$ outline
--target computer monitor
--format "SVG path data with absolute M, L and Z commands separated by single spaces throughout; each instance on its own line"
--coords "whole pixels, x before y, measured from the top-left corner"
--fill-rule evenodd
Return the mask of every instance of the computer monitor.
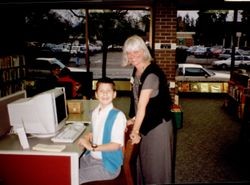
M 0 138 L 6 135 L 10 131 L 11 127 L 9 118 L 8 113 L 7 104 L 11 103 L 12 102 L 22 98 L 26 98 L 27 96 L 25 89 L 14 93 L 0 98 L 0 131 Z
M 26 133 L 38 137 L 50 137 L 55 135 L 65 124 L 68 117 L 66 101 L 66 95 L 64 87 L 56 88 L 42 92 L 30 98 L 24 98 L 8 104 L 8 108 L 10 123 L 13 127 L 14 130 L 19 127 L 24 127 Z

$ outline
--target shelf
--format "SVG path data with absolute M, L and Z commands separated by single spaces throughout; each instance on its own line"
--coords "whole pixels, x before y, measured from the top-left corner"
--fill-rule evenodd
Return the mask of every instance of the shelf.
M 23 55 L 14 55 L 12 56 L 1 56 L 0 59 L 0 97 L 2 97 L 16 92 L 17 91 L 25 89 L 25 87 L 24 80 L 26 76 L 25 59 Z
M 232 76 L 230 81 L 228 83 L 228 97 L 230 97 L 226 100 L 225 101 L 225 106 L 229 109 L 232 114 L 236 114 L 239 119 L 242 120 L 244 116 L 245 112 L 244 113 L 246 102 L 246 97 L 250 95 L 250 90 L 249 85 L 250 85 L 248 76 L 244 74 L 238 74 L 236 71 Z
M 178 90 L 178 92 L 184 93 L 182 92 L 193 93 L 193 92 L 200 93 L 227 93 L 228 91 L 228 83 L 226 82 L 177 82 Z

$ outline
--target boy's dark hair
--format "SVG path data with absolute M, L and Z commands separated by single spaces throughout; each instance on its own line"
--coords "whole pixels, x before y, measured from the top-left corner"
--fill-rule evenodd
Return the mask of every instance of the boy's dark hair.
M 114 91 L 117 90 L 115 88 L 115 84 L 113 80 L 112 79 L 107 77 L 103 77 L 103 78 L 98 79 L 96 85 L 96 91 L 98 88 L 100 83 L 104 83 L 111 84 Z
M 61 68 L 58 64 L 55 63 L 51 64 L 51 68 L 50 66 L 51 71 L 57 69 L 61 69 Z
M 60 74 L 61 76 L 65 76 L 70 75 L 71 71 L 66 67 L 62 69 Z

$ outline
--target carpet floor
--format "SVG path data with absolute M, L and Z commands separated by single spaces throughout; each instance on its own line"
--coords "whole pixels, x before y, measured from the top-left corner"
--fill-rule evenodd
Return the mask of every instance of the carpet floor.
M 250 157 L 249 150 L 250 146 L 243 145 L 240 139 L 241 127 L 241 122 L 234 116 L 228 113 L 223 106 L 225 98 L 223 97 L 183 97 L 179 99 L 183 112 L 183 127 L 177 131 L 176 155 L 175 176 L 175 183 L 179 184 L 194 183 L 250 183 L 250 165 L 249 161 Z
M 243 183 L 250 184 L 250 151 L 249 153 L 250 146 L 243 145 L 240 139 L 241 129 L 241 122 L 234 116 L 226 110 L 223 106 L 225 98 L 224 96 L 209 97 L 205 96 L 192 96 L 188 97 L 180 97 L 180 103 L 183 113 L 183 127 L 177 130 L 176 141 L 175 184 L 229 184 Z M 114 104 L 128 115 L 130 101 L 128 97 L 119 97 L 115 99 Z

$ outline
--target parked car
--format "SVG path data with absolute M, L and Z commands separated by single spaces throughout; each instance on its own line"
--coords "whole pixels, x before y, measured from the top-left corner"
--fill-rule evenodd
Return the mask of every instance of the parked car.
M 83 46 L 72 46 L 70 50 L 70 54 L 74 56 L 78 55 L 76 54 L 85 55 L 86 53 L 86 48 Z
M 62 69 L 63 68 L 67 67 L 72 72 L 86 72 L 86 70 L 81 68 L 73 67 L 68 67 L 64 65 L 61 61 L 56 58 L 47 58 L 43 57 L 45 58 L 37 58 L 33 61 L 30 62 L 27 66 L 27 70 L 28 76 L 32 78 L 33 79 L 42 79 L 47 78 L 47 77 L 50 73 L 51 65 L 55 63 L 59 65 Z
M 59 45 L 54 45 L 56 46 L 52 47 L 52 49 L 54 52 L 58 52 L 63 53 L 61 52 L 69 53 L 69 46 L 65 44 L 57 44 Z
M 196 46 L 190 46 L 187 50 L 188 55 L 193 55 L 196 50 L 201 47 L 203 46 L 194 45 Z
M 67 51 L 66 46 L 65 46 L 64 50 L 60 45 L 46 44 L 48 45 L 44 44 L 43 45 L 42 47 L 29 47 L 25 48 L 25 52 L 26 58 L 29 58 L 28 61 L 32 61 L 36 58 L 38 57 L 51 58 L 56 58 L 62 62 L 63 63 L 67 65 L 71 57 L 69 52 Z M 52 47 L 53 45 L 55 47 Z M 50 45 L 51 47 L 49 47 Z
M 226 50 L 225 48 L 221 54 L 219 54 L 218 59 L 223 60 L 230 58 L 232 53 L 232 49 L 228 48 L 226 48 Z M 242 56 L 242 52 L 244 51 L 241 50 L 236 50 L 235 52 L 235 56 Z
M 213 54 L 211 50 L 211 48 L 207 47 L 201 47 L 197 48 L 194 52 L 194 56 L 197 58 L 210 58 L 214 55 Z
M 197 64 L 190 64 L 184 63 L 186 64 L 179 64 L 177 65 L 176 76 L 175 78 L 177 82 L 180 81 L 203 81 L 220 82 L 227 82 L 230 78 L 230 74 L 219 72 L 214 72 L 205 68 L 201 65 Z
M 219 56 L 223 51 L 223 47 L 218 45 L 216 46 L 212 46 L 211 49 L 212 55 L 214 58 L 218 58 Z
M 94 44 L 90 43 L 89 44 L 89 50 L 94 53 L 97 53 L 101 51 L 102 49 L 103 48 L 99 45 Z M 87 46 L 85 45 L 84 45 L 85 47 Z
M 235 59 L 234 66 L 237 67 L 245 68 L 250 66 L 250 57 L 248 56 L 242 56 L 239 55 L 235 56 Z M 212 66 L 215 68 L 224 69 L 224 70 L 229 68 L 231 67 L 231 63 L 232 61 L 231 57 L 230 57 L 225 60 L 220 60 L 214 61 L 212 62 Z

